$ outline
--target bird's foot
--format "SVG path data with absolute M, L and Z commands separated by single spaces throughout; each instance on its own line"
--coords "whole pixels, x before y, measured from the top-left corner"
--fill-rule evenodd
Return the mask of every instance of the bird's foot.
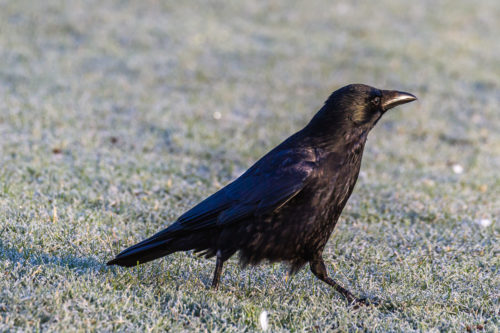
M 389 300 L 390 301 L 383 301 L 377 298 L 373 298 L 364 297 L 360 298 L 356 298 L 352 300 L 350 300 L 350 304 L 351 304 L 353 309 L 356 310 L 362 307 L 375 307 L 383 311 L 393 311 L 397 309 L 398 307 L 396 304 Z
M 351 305 L 352 304 L 354 309 L 358 309 L 361 307 L 365 307 L 372 306 L 376 307 L 380 306 L 380 302 L 376 299 L 372 299 L 365 297 L 361 297 L 363 298 L 356 298 L 351 301 Z

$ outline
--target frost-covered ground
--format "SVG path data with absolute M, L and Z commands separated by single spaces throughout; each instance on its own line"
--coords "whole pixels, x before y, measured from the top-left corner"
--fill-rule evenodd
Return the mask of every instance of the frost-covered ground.
M 330 329 L 383 331 L 476 330 L 499 331 L 500 138 L 500 2 L 495 0 L 476 2 L 462 1 L 290 2 L 94 1 L 0 1 L 0 330 L 241 331 L 260 330 L 259 315 L 267 310 L 269 331 L 325 331 Z M 359 182 L 325 253 L 330 274 L 358 295 L 394 302 L 394 309 L 368 308 L 353 310 L 335 293 L 305 269 L 286 281 L 286 268 L 278 263 L 241 270 L 234 259 L 226 265 L 220 292 L 208 290 L 214 263 L 184 252 L 134 269 L 107 268 L 104 263 L 119 251 L 166 226 L 188 208 L 230 181 L 281 140 L 302 127 L 333 90 L 353 81 L 415 93 L 420 100 L 389 112 L 370 135 Z

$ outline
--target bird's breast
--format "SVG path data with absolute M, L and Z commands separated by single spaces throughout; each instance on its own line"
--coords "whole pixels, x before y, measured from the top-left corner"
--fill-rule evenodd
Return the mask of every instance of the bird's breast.
M 351 194 L 356 183 L 360 170 L 362 154 L 362 148 L 356 149 L 346 152 L 342 155 L 338 154 L 331 155 L 322 167 L 321 176 L 319 180 L 322 184 L 315 187 L 324 189 L 318 193 L 319 197 L 315 199 L 325 207 L 324 211 L 328 213 L 324 218 L 329 223 L 335 223 Z

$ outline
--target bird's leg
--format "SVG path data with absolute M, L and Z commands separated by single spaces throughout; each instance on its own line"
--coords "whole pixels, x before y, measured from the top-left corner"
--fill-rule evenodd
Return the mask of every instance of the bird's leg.
M 214 273 L 212 284 L 212 289 L 217 290 L 220 281 L 223 265 L 222 255 L 220 250 L 218 250 L 216 254 L 216 267 Z
M 335 290 L 341 294 L 347 299 L 349 303 L 353 303 L 353 302 L 357 303 L 366 304 L 366 300 L 356 298 L 353 294 L 329 277 L 323 260 L 320 256 L 320 258 L 316 258 L 310 261 L 310 268 L 312 272 L 317 278 L 335 288 Z

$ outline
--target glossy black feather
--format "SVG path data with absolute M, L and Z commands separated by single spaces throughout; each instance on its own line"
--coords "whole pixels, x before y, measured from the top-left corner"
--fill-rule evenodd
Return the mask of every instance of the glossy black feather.
M 217 267 L 214 277 L 214 287 L 218 284 L 223 262 L 238 251 L 243 264 L 256 264 L 263 260 L 288 262 L 293 273 L 309 261 L 313 273 L 348 298 L 353 296 L 328 277 L 321 256 L 324 248 L 357 181 L 364 147 L 368 133 L 388 109 L 416 98 L 412 95 L 395 91 L 385 91 L 364 85 L 349 85 L 334 92 L 306 127 L 290 137 L 259 160 L 241 176 L 182 215 L 171 226 L 147 239 L 123 251 L 107 264 L 130 266 L 149 261 L 176 251 L 191 250 L 199 251 L 208 258 L 217 254 Z

